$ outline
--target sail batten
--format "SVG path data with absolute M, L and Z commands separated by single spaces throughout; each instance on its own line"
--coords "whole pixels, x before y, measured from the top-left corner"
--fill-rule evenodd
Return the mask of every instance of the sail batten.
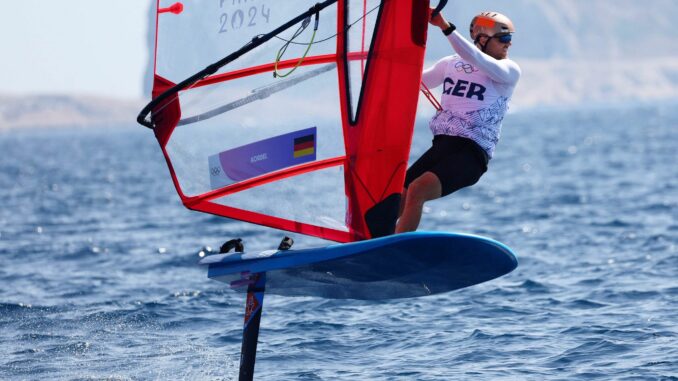
M 210 85 L 251 75 L 269 72 L 272 72 L 275 66 L 275 62 L 268 63 L 252 67 L 209 76 L 197 82 L 190 87 L 193 88 Z M 305 66 L 337 62 L 337 58 L 336 54 L 329 54 L 318 56 L 310 56 L 303 59 L 301 66 Z M 293 68 L 300 59 L 300 57 L 280 61 L 278 65 L 279 70 Z M 349 52 L 348 57 L 349 61 L 360 60 L 364 60 L 367 56 L 367 52 Z
M 312 171 L 343 165 L 345 164 L 346 157 L 343 156 L 298 166 L 289 169 L 276 172 L 267 175 L 254 178 L 250 180 L 239 182 L 230 186 L 227 186 L 199 196 L 186 198 L 185 205 L 189 206 L 202 202 L 206 202 L 251 188 L 295 176 Z

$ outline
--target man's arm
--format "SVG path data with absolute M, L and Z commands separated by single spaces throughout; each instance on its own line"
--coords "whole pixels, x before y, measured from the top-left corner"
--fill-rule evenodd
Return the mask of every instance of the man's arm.
M 511 85 L 516 84 L 520 78 L 521 72 L 519 67 L 514 61 L 507 59 L 498 60 L 482 52 L 478 48 L 456 31 L 455 31 L 447 37 L 453 48 L 459 55 L 463 59 L 476 66 L 482 71 L 488 74 L 494 81 Z
M 515 85 L 519 80 L 521 73 L 519 66 L 514 62 L 508 59 L 498 60 L 482 52 L 471 42 L 467 40 L 455 30 L 456 28 L 446 20 L 442 14 L 439 14 L 429 20 L 432 25 L 439 27 L 441 31 L 452 30 L 452 33 L 448 34 L 448 39 L 456 53 L 463 59 L 474 65 L 489 75 L 491 79 L 497 82 L 511 85 Z

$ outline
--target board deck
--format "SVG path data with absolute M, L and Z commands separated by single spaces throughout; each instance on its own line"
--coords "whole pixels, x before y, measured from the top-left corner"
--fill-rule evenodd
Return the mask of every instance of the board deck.
M 465 234 L 430 232 L 412 232 L 345 244 L 339 244 L 318 248 L 282 251 L 272 250 L 254 253 L 236 253 L 213 255 L 205 258 L 199 263 L 208 266 L 208 278 L 228 283 L 236 290 L 247 291 L 249 274 L 267 272 L 266 292 L 280 295 L 295 296 L 314 296 L 327 298 L 372 300 L 416 297 L 442 293 L 474 285 L 505 275 L 517 267 L 516 255 L 506 245 L 488 238 Z

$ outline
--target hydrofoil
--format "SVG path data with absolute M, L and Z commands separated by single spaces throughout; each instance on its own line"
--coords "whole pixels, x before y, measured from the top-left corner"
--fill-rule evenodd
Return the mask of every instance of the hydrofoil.
M 290 250 L 293 241 L 287 236 L 276 250 L 248 253 L 244 252 L 244 247 L 239 239 L 229 241 L 222 246 L 220 254 L 211 255 L 201 260 L 200 264 L 207 266 L 209 278 L 228 283 L 235 290 L 247 292 L 240 369 L 240 380 L 251 380 L 253 376 L 259 328 L 265 292 L 290 296 L 310 296 L 337 299 L 379 300 L 418 297 L 443 293 L 482 283 L 509 273 L 517 267 L 516 255 L 506 245 L 488 238 L 466 234 L 427 232 L 412 232 L 362 241 L 301 250 Z M 227 253 L 234 248 L 235 253 Z

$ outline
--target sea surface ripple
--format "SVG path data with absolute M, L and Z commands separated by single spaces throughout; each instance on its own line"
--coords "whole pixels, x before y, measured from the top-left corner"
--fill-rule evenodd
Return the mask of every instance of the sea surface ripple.
M 678 110 L 673 104 L 523 112 L 507 116 L 502 138 L 488 172 L 477 185 L 427 205 L 421 229 L 472 233 L 492 237 L 512 247 L 519 255 L 519 268 L 508 276 L 457 292 L 421 298 L 378 302 L 342 301 L 315 298 L 266 296 L 256 371 L 259 380 L 678 380 Z M 217 246 L 227 238 L 242 237 L 252 251 L 275 247 L 284 233 L 183 209 L 175 192 L 156 142 L 148 130 L 132 125 L 119 128 L 0 131 L 0 380 L 226 380 L 237 379 L 244 297 L 209 279 L 196 263 L 201 246 Z M 431 140 L 424 122 L 418 127 L 412 155 L 422 153 Z M 314 246 L 320 242 L 294 235 L 298 246 Z

